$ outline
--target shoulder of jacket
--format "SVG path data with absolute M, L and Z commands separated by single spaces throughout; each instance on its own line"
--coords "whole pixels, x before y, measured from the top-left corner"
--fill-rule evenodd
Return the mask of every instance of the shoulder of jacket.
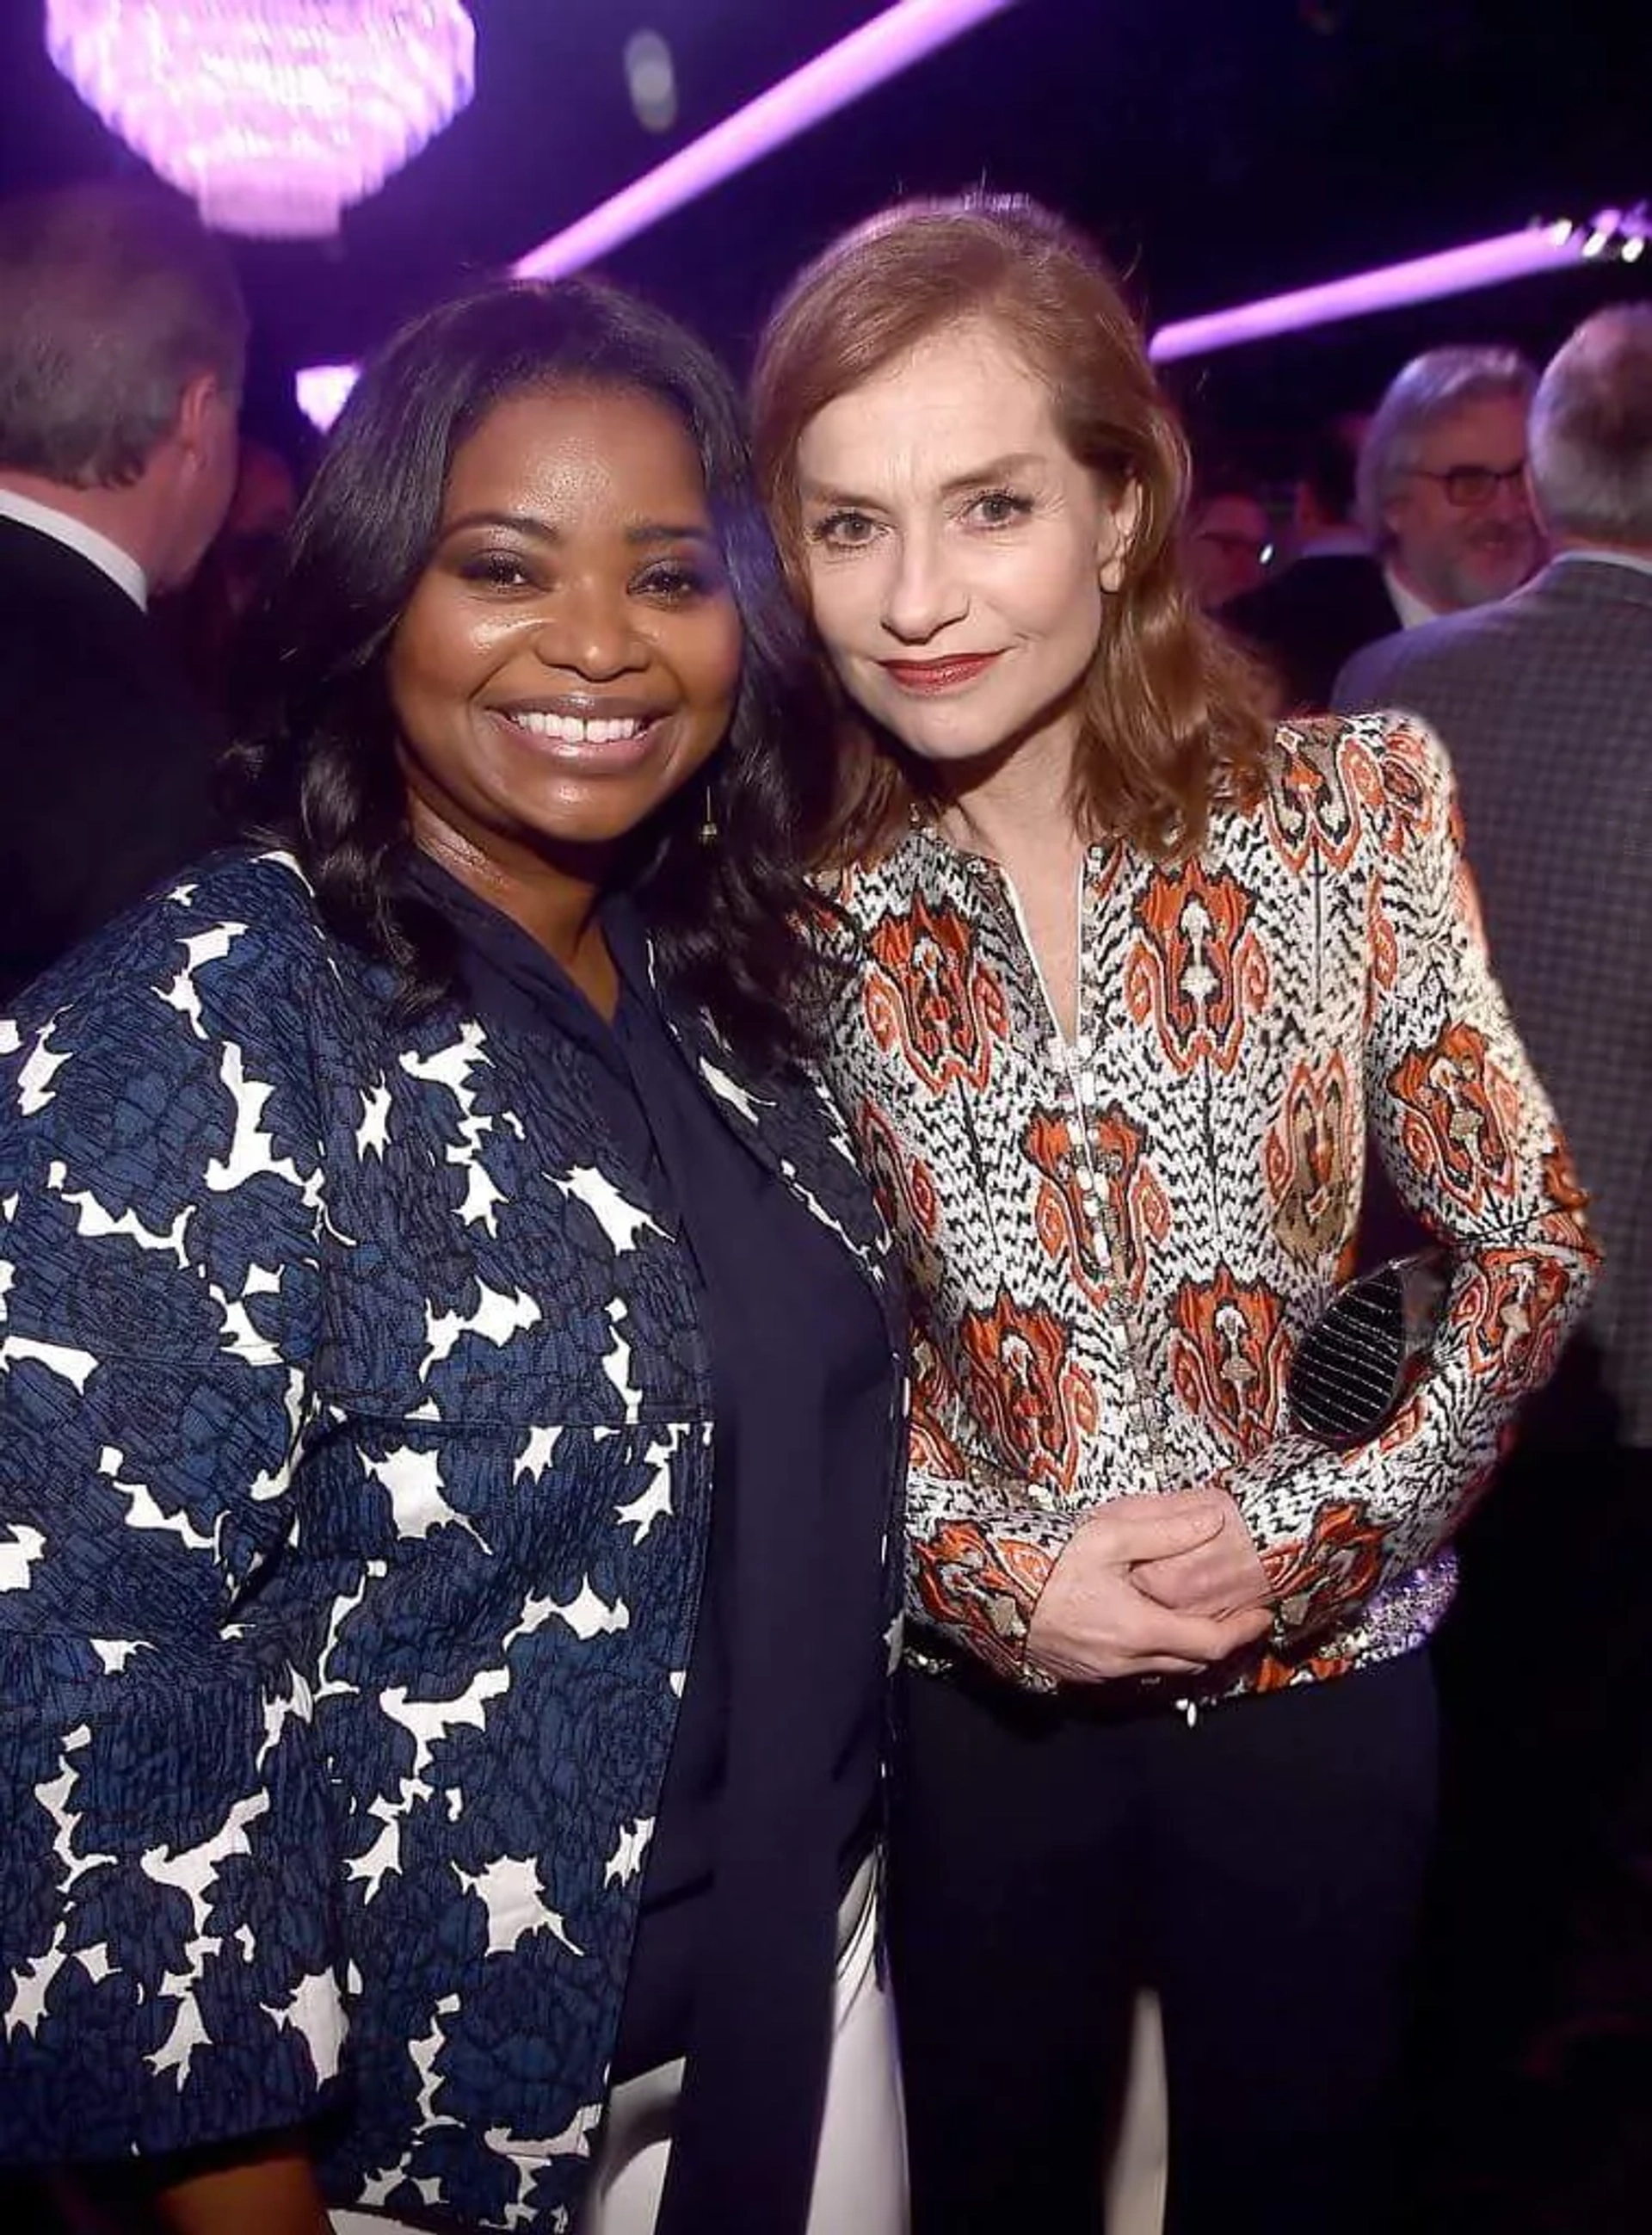
M 167 1019 L 200 1040 L 209 1016 L 220 1033 L 271 1043 L 305 1019 L 325 976 L 336 974 L 345 952 L 321 922 L 311 889 L 293 857 L 277 850 L 236 849 L 212 856 L 95 934 L 23 992 L 3 1035 L 14 1050 L 41 1030 L 67 1026 L 76 1016 L 109 1043 L 141 1048 Z
M 903 834 L 876 860 L 852 862 L 835 870 L 821 888 L 862 933 L 889 916 L 904 914 L 919 901 L 943 906 L 967 903 L 972 882 L 971 857 L 952 847 L 931 830 L 915 828 Z
M 1305 817 L 1336 836 L 1328 851 L 1320 848 L 1314 855 L 1323 868 L 1334 864 L 1355 875 L 1405 847 L 1423 832 L 1451 826 L 1456 784 L 1446 750 L 1428 724 L 1410 712 L 1391 710 L 1354 715 L 1327 715 L 1280 723 L 1265 768 L 1262 794 L 1250 813 L 1263 819 L 1293 858 Z
M 1267 764 L 1268 788 L 1276 790 L 1298 781 L 1308 770 L 1360 785 L 1367 767 L 1394 757 L 1449 777 L 1449 758 L 1440 738 L 1425 719 L 1401 708 L 1386 708 L 1353 714 L 1326 714 L 1281 722 L 1276 727 L 1273 751 Z
M 816 875 L 816 888 L 849 927 L 861 933 L 891 911 L 912 889 L 914 881 L 908 842 L 902 842 L 875 862 L 846 862 Z M 836 945 L 829 927 L 829 943 Z

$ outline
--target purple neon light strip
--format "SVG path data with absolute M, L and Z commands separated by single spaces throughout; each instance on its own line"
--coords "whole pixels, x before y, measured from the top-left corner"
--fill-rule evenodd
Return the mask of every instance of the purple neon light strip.
M 1149 354 L 1157 363 L 1168 363 L 1322 324 L 1481 288 L 1579 261 L 1588 228 L 1554 226 L 1509 234 L 1163 326 L 1151 338 Z
M 986 19 L 1006 10 L 1015 0 L 899 0 L 897 3 L 853 32 L 567 228 L 521 259 L 513 268 L 518 277 L 553 279 L 588 265 Z
M 517 261 L 515 276 L 549 279 L 580 269 L 989 17 L 1005 11 L 1016 0 L 897 0 L 897 3 L 834 45 L 613 197 Z M 324 434 L 341 409 L 355 377 L 356 367 L 307 367 L 298 374 L 298 401 L 307 417 Z
M 1149 353 L 1157 363 L 1168 363 L 1323 324 L 1465 292 L 1582 260 L 1590 227 L 1557 226 L 1498 238 L 1164 326 L 1151 337 Z M 318 368 L 313 404 L 333 413 L 344 401 L 337 385 L 342 368 Z M 331 423 L 303 393 L 308 374 L 299 373 L 300 401 L 318 425 Z

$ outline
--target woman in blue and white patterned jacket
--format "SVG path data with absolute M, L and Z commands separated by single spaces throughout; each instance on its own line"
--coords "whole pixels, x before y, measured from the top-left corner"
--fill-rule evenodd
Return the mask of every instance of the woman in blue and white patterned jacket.
M 882 1685 L 892 1643 L 904 1335 L 883 1233 L 830 1111 L 802 1072 L 812 991 L 788 834 L 807 825 L 830 760 L 724 377 L 689 336 L 611 290 L 493 287 L 416 321 L 364 378 L 303 507 L 272 616 L 271 691 L 240 767 L 266 846 L 216 858 L 59 965 L 0 1032 L 0 2161 L 59 2166 L 134 2157 L 167 2225 L 252 2235 L 365 2228 L 899 2229 L 901 2143 L 885 2003 L 869 1960 Z

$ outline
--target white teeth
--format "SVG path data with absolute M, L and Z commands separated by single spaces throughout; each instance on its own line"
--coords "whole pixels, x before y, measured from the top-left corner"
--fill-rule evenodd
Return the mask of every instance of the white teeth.
M 580 718 L 534 711 L 525 711 L 508 716 L 512 722 L 535 736 L 575 744 L 590 744 L 598 745 L 625 741 L 636 737 L 646 725 L 642 721 L 631 718 L 587 720 Z

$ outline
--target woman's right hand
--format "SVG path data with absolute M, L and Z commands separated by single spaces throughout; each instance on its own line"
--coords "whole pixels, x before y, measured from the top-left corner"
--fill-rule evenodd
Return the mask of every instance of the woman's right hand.
M 1258 1642 L 1271 1627 L 1271 1609 L 1261 1604 L 1213 1616 L 1183 1613 L 1157 1603 L 1136 1586 L 1130 1571 L 1137 1565 L 1190 1552 L 1219 1536 L 1224 1525 L 1225 1506 L 1216 1496 L 1196 1491 L 1127 1498 L 1108 1503 L 1080 1524 L 1046 1580 L 1029 1625 L 1026 1650 L 1028 1662 L 1059 1681 L 1093 1683 L 1146 1675 L 1193 1675 Z

